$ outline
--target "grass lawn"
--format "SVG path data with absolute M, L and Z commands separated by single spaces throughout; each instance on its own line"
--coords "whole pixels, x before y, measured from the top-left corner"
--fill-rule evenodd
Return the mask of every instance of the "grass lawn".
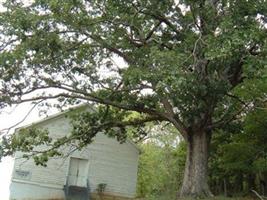
M 240 197 L 231 197 L 233 198 L 225 197 L 215 197 L 211 198 L 206 198 L 201 200 L 256 200 L 256 198 L 250 198 L 246 197 L 248 198 Z M 180 199 L 183 200 L 194 200 L 189 198 L 187 199 Z
M 260 198 L 254 197 L 255 198 L 249 197 L 231 197 L 233 198 L 227 197 L 223 197 L 220 196 L 211 198 L 199 199 L 202 200 L 256 200 Z M 161 196 L 163 197 L 157 197 L 142 199 L 136 199 L 139 200 L 177 200 L 172 198 L 174 197 L 171 198 L 166 196 L 164 196 L 166 197 Z M 196 199 L 188 198 L 184 198 L 182 199 L 179 200 L 194 200 Z

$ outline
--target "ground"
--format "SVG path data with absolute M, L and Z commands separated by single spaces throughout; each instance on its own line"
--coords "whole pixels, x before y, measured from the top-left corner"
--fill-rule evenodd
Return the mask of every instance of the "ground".
M 201 199 L 202 200 L 256 200 L 260 198 L 254 197 L 245 197 L 247 198 L 241 197 L 230 198 L 222 197 L 215 197 L 211 198 Z M 153 198 L 141 199 L 136 199 L 139 200 L 172 200 L 172 199 L 161 197 L 157 198 Z M 195 200 L 193 199 L 187 198 L 185 199 L 180 199 L 183 200 Z

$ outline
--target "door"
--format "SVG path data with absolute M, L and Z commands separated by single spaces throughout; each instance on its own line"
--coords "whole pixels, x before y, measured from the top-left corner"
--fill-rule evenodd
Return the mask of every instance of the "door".
M 84 159 L 76 158 L 70 158 L 70 163 L 68 177 L 68 183 L 69 185 L 73 185 L 81 187 L 86 187 L 88 174 L 88 160 Z

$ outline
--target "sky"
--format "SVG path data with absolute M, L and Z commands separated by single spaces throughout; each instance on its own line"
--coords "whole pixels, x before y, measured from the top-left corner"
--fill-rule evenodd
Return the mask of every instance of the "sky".
M 6 109 L 5 112 L 0 112 L 0 133 L 2 131 L 1 130 L 17 124 L 17 127 L 20 127 L 38 120 L 40 120 L 40 118 L 44 118 L 45 116 L 40 117 L 37 109 L 35 109 L 30 113 L 24 121 L 24 119 L 27 114 L 31 108 L 32 107 L 31 105 L 26 103 L 26 104 L 19 105 L 16 109 L 12 108 Z M 0 200 L 8 200 L 9 198 L 9 188 L 13 166 L 14 160 L 12 157 L 8 157 L 1 160 L 0 165 Z M 115 65 L 120 67 L 121 68 L 126 67 L 126 63 L 124 63 L 122 58 L 119 58 L 115 56 L 113 61 L 112 59 L 112 61 Z M 100 70 L 100 72 L 103 77 L 106 74 L 111 75 L 110 70 L 109 72 L 105 71 L 105 69 Z M 1 13 L 4 9 L 1 4 L 6 1 L 4 0 L 0 0 L 0 11 Z M 48 114 L 50 115 L 55 113 L 59 111 L 53 110 L 51 110 Z M 32 1 L 30 0 L 21 0 L 25 3 L 28 3 Z M 18 124 L 18 123 L 22 121 L 24 122 Z M 14 131 L 12 128 L 11 132 Z
M 45 117 L 46 116 L 39 116 L 39 113 L 37 109 L 34 109 L 28 116 L 25 120 L 22 119 L 24 119 L 27 113 L 28 113 L 32 106 L 29 104 L 23 104 L 15 108 L 4 109 L 6 110 L 5 111 L 0 113 L 0 130 L 7 128 L 14 125 L 23 120 L 17 127 L 32 123 L 33 122 Z M 7 157 L 3 159 L 2 158 L 2 162 L 0 162 L 0 200 L 8 200 L 9 198 L 9 188 L 13 167 L 14 159 L 11 157 Z M 48 115 L 55 113 L 57 111 L 50 111 L 52 112 Z M 15 130 L 13 129 L 12 128 L 11 133 Z
M 0 164 L 0 198 L 2 200 L 8 200 L 9 198 L 9 189 L 10 181 L 13 165 L 13 158 L 9 157 L 10 158 L 4 158 Z
M 14 159 L 11 157 L 5 157 L 0 163 L 0 199 L 3 200 L 8 200 L 9 198 L 9 188 L 12 171 L 13 167 Z M 6 113 L 11 111 L 10 109 L 6 110 L 7 112 L 0 113 L 0 130 L 8 127 L 13 125 L 20 121 L 23 117 L 24 111 L 25 113 L 28 108 L 29 110 L 29 106 L 25 105 L 22 105 L 22 106 L 18 108 L 11 113 Z M 34 114 L 32 113 L 27 120 L 29 121 L 27 122 L 33 121 L 34 117 Z M 4 0 L 0 0 L 0 12 L 3 11 L 2 3 L 6 1 Z

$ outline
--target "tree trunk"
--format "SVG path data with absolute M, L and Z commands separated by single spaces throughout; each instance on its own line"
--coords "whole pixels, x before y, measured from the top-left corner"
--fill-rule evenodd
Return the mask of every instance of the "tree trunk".
M 255 174 L 249 173 L 247 177 L 248 188 L 248 192 L 249 192 L 254 189 L 255 189 Z
M 179 196 L 181 197 L 185 197 L 189 196 L 194 197 L 208 197 L 213 196 L 209 189 L 208 182 L 208 148 L 210 141 L 210 136 L 206 132 L 200 131 L 189 135 L 187 140 L 188 144 L 187 151 L 187 156 L 184 177 L 182 185 Z
M 267 190 L 267 172 L 264 172 L 259 175 L 259 179 L 260 191 L 263 196 L 266 196 Z
M 267 172 L 264 172 L 263 175 L 263 196 L 266 196 L 267 192 Z
M 228 183 L 227 185 L 228 181 L 227 178 L 224 178 L 223 180 L 223 184 L 224 196 L 227 197 L 228 196 L 228 192 L 227 189 Z
M 234 191 L 234 192 L 239 193 L 243 191 L 243 176 L 242 172 L 240 172 L 238 173 L 237 174 L 235 178 Z

